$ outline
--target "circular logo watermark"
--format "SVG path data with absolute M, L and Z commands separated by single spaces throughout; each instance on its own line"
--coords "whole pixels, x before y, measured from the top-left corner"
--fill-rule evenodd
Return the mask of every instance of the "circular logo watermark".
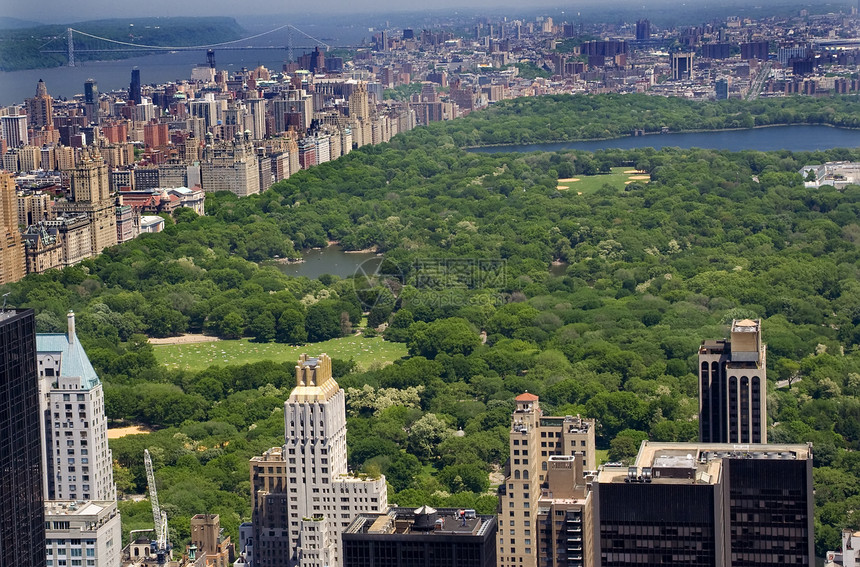
M 393 304 L 399 296 L 405 282 L 405 275 L 403 271 L 396 263 L 381 257 L 374 257 L 364 261 L 357 266 L 353 276 L 353 283 L 354 289 L 364 311 L 370 311 L 378 304 L 387 302 Z

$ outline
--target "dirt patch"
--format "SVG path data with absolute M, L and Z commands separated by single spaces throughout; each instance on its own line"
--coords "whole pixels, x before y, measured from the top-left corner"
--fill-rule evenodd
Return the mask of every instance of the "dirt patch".
M 128 435 L 141 434 L 147 434 L 151 433 L 151 430 L 138 426 L 126 426 L 128 427 L 114 428 L 108 428 L 107 435 L 108 439 L 117 439 Z
M 580 181 L 580 178 L 563 178 L 558 180 L 559 183 L 571 183 L 575 182 Z
M 625 174 L 642 174 L 646 173 L 645 171 L 632 169 L 633 170 L 626 170 L 622 172 Z
M 557 186 L 557 190 L 563 191 L 569 189 L 569 186 L 562 185 L 558 185 L 560 186 Z
M 648 175 L 633 175 L 628 178 L 631 180 L 650 180 L 650 176 Z
M 211 342 L 219 341 L 219 337 L 210 336 L 199 334 L 187 334 L 176 337 L 160 338 L 149 338 L 148 342 L 153 345 L 168 345 L 189 344 Z

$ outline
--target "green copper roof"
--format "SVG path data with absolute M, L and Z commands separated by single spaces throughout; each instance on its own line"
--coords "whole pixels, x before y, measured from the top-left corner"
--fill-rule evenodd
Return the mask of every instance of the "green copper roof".
M 61 357 L 60 377 L 81 377 L 81 389 L 90 390 L 99 384 L 99 379 L 87 356 L 83 347 L 77 338 L 70 343 L 66 334 L 58 333 L 50 334 L 36 334 L 37 354 L 59 353 Z

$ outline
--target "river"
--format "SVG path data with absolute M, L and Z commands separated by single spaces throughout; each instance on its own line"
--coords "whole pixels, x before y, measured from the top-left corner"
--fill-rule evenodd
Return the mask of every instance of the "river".
M 860 147 L 860 130 L 845 129 L 818 125 L 794 125 L 738 130 L 660 134 L 634 137 L 630 136 L 614 139 L 571 142 L 558 142 L 472 148 L 468 151 L 486 153 L 580 150 L 592 152 L 610 148 L 629 149 L 652 147 L 659 149 L 664 147 L 697 148 L 738 151 L 747 150 L 770 151 L 780 150 L 803 151 L 813 151 L 841 147 Z
M 348 278 L 354 275 L 374 275 L 384 258 L 373 252 L 346 252 L 336 245 L 332 245 L 322 249 L 313 249 L 305 251 L 302 255 L 304 261 L 297 263 L 277 263 L 278 268 L 285 274 L 296 277 L 304 276 L 314 280 L 325 273 L 343 278 Z

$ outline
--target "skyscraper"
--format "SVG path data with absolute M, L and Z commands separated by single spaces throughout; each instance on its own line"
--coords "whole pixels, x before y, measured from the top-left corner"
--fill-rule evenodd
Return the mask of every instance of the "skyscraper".
M 4 116 L 0 117 L 0 129 L 2 129 L 2 135 L 7 144 L 7 148 L 16 148 L 29 144 L 29 139 L 27 127 L 28 124 L 26 115 L 19 114 L 19 115 Z
M 74 313 L 68 312 L 68 333 L 40 334 L 36 336 L 38 364 L 40 400 L 45 432 L 45 493 L 48 500 L 83 500 L 116 501 L 116 489 L 113 481 L 112 454 L 107 441 L 107 420 L 104 409 L 104 397 L 102 385 L 76 335 Z
M 142 103 L 141 93 L 140 70 L 135 68 L 131 72 L 131 79 L 129 93 L 129 99 L 134 102 L 134 104 L 138 105 Z
M 526 392 L 516 397 L 516 408 L 513 414 L 511 430 L 509 434 L 510 472 L 500 490 L 500 509 L 497 557 L 500 567 L 533 567 L 538 565 L 539 548 L 538 529 L 539 500 L 544 496 L 541 487 L 548 482 L 551 460 L 560 457 L 575 457 L 579 471 L 596 469 L 594 421 L 574 416 L 549 417 L 542 414 L 538 396 Z
M 699 416 L 700 441 L 719 443 L 767 443 L 767 422 L 766 401 L 767 391 L 766 368 L 766 346 L 761 341 L 761 320 L 733 320 L 731 327 L 731 340 L 704 341 L 699 350 Z
M 635 39 L 638 41 L 646 41 L 650 40 L 651 32 L 650 21 L 646 19 L 636 21 L 635 32 Z
M 1 310 L 0 315 L 0 432 L 0 545 L 0 567 L 42 567 L 46 566 L 41 435 L 41 425 L 39 417 L 38 386 L 36 366 L 36 343 L 34 314 L 32 310 Z
M 17 211 L 16 186 L 12 174 L 0 171 L 0 285 L 17 281 L 24 277 L 25 273 L 24 247 L 19 227 Z
M 52 99 L 48 93 L 44 82 L 41 78 L 37 84 L 35 98 L 27 99 L 25 103 L 30 124 L 35 128 L 44 128 L 53 127 L 53 112 Z
M 85 83 L 84 96 L 85 94 L 85 112 L 88 119 L 91 124 L 98 124 L 100 116 L 99 101 L 99 96 L 98 85 L 94 79 L 88 79 Z
M 739 446 L 735 444 L 655 443 L 644 441 L 633 467 L 604 466 L 592 487 L 594 514 L 594 565 L 601 567 L 637 565 L 738 567 L 755 566 L 814 565 L 812 462 L 811 447 L 804 444 Z
M 285 445 L 271 449 L 262 456 L 251 458 L 252 516 L 254 540 L 254 567 L 338 567 L 342 565 L 341 534 L 358 514 L 384 512 L 388 509 L 385 477 L 352 476 L 347 467 L 345 394 L 331 375 L 331 358 L 324 354 L 312 359 L 303 353 L 296 368 L 296 385 L 285 405 Z

